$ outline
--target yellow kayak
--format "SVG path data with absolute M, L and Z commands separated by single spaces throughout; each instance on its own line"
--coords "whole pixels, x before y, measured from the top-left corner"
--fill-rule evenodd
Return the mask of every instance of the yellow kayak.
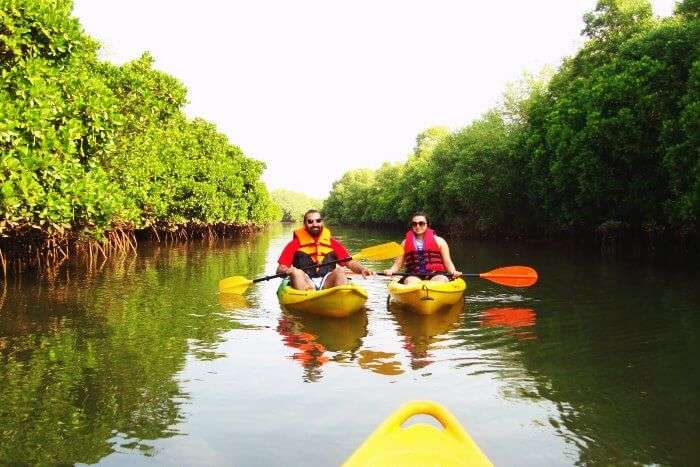
M 466 283 L 461 277 L 449 282 L 438 282 L 425 280 L 409 285 L 401 284 L 398 279 L 391 281 L 388 286 L 390 296 L 394 300 L 404 305 L 419 314 L 427 315 L 432 314 L 441 309 L 443 309 L 462 301 L 466 288 Z
M 454 466 L 493 467 L 491 463 L 454 416 L 441 405 L 431 401 L 413 401 L 402 406 L 382 423 L 342 466 L 347 467 L 374 466 Z M 416 423 L 405 428 L 401 426 L 414 415 L 425 415 L 433 416 L 443 426 L 442 431 L 430 424 Z
M 363 308 L 368 296 L 366 291 L 362 287 L 355 285 L 345 285 L 319 290 L 298 290 L 289 286 L 289 282 L 286 278 L 280 285 L 277 291 L 278 298 L 281 305 L 290 310 L 340 318 L 348 316 Z

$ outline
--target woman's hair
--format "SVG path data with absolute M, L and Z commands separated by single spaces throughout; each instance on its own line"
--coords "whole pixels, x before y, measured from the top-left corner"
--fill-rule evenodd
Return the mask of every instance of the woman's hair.
M 414 217 L 419 216 L 420 216 L 424 217 L 426 221 L 426 225 L 430 226 L 430 220 L 428 216 L 425 212 L 419 211 L 411 215 L 408 222 L 410 227 L 410 224 Z

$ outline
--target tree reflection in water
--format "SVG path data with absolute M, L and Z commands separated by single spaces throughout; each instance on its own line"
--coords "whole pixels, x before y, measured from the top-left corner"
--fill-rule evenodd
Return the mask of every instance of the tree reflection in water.
M 216 284 L 221 276 L 223 264 L 237 264 L 236 269 L 255 276 L 264 266 L 264 257 L 252 257 L 245 249 L 220 252 L 215 248 L 204 250 L 195 243 L 168 248 L 154 248 L 139 256 L 115 257 L 93 269 L 85 269 L 79 264 L 68 264 L 39 278 L 24 276 L 13 280 L 2 293 L 3 306 L 0 321 L 0 464 L 57 464 L 94 463 L 114 452 L 126 450 L 148 456 L 153 454 L 154 440 L 171 437 L 177 434 L 182 420 L 181 406 L 190 396 L 180 388 L 178 376 L 185 366 L 188 356 L 201 360 L 213 360 L 223 355 L 216 351 L 228 331 L 245 327 L 229 314 L 209 312 L 211 284 Z
M 463 316 L 464 306 L 462 302 L 430 315 L 419 315 L 399 303 L 391 302 L 388 306 L 390 312 L 397 324 L 400 334 L 404 336 L 404 347 L 409 353 L 411 368 L 415 370 L 424 367 L 434 362 L 431 356 L 431 349 L 437 343 L 442 340 L 442 336 L 459 327 Z
M 233 311 L 241 309 L 249 308 L 250 304 L 247 299 L 244 295 L 227 293 L 220 293 L 218 296 L 218 301 L 221 306 L 223 311 Z

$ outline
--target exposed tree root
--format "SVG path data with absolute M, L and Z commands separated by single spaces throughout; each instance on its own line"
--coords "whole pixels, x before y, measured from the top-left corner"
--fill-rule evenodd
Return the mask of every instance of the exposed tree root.
M 46 274 L 69 261 L 83 262 L 89 271 L 98 268 L 109 258 L 125 256 L 137 256 L 139 241 L 152 242 L 168 245 L 193 241 L 212 241 L 219 238 L 248 236 L 257 232 L 260 228 L 250 225 L 240 226 L 220 223 L 216 224 L 154 225 L 144 229 L 136 230 L 127 226 L 118 226 L 104 234 L 102 240 L 90 240 L 72 232 L 50 234 L 34 227 L 23 226 L 14 231 L 4 232 L 6 236 L 0 239 L 0 278 L 29 271 L 39 271 Z

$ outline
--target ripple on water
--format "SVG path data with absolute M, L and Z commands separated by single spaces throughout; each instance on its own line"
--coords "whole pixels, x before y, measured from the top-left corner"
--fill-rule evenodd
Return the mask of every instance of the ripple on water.
M 466 303 L 518 303 L 525 302 L 531 300 L 530 298 L 517 294 L 490 294 L 486 295 L 476 294 L 471 295 L 467 295 L 465 299 Z

